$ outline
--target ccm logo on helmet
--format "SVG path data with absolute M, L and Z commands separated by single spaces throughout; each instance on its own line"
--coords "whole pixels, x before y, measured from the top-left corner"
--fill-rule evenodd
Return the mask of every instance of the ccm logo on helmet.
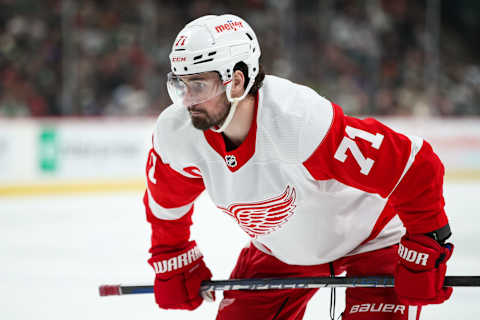
M 173 57 L 172 60 L 172 62 L 184 62 L 186 61 L 186 57 Z
M 417 251 L 409 249 L 405 247 L 401 244 L 399 244 L 398 253 L 399 256 L 405 260 L 409 262 L 413 262 L 416 264 L 420 264 L 426 267 L 429 254 L 423 253 L 418 253 Z
M 215 30 L 218 32 L 216 33 L 220 33 L 227 30 L 232 30 L 237 31 L 238 28 L 243 28 L 243 25 L 241 21 L 233 21 L 229 20 L 226 24 L 215 26 Z

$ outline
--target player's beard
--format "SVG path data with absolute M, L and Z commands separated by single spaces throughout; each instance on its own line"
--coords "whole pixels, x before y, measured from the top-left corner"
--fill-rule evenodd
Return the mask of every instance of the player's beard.
M 215 126 L 220 127 L 228 116 L 231 106 L 231 104 L 226 97 L 218 103 L 223 105 L 221 109 L 215 113 L 210 114 L 202 110 L 198 109 L 193 106 L 188 107 L 188 112 L 195 111 L 201 113 L 198 115 L 194 115 L 190 114 L 192 125 L 197 129 L 205 131 Z

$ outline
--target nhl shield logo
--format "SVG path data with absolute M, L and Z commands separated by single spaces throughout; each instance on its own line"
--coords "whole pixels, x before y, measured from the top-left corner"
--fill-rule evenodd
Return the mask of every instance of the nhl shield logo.
M 225 157 L 225 161 L 228 166 L 231 167 L 236 167 L 237 165 L 237 161 L 235 156 L 233 155 L 226 155 Z

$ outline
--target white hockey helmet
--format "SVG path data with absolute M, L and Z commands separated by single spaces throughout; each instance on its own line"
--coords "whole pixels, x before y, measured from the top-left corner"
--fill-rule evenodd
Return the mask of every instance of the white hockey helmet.
M 223 131 L 231 120 L 237 104 L 247 95 L 251 88 L 259 71 L 259 59 L 261 52 L 257 38 L 251 27 L 240 17 L 229 14 L 217 16 L 213 15 L 203 16 L 187 24 L 179 33 L 176 38 L 169 56 L 171 64 L 172 75 L 177 76 L 216 71 L 220 74 L 227 98 L 232 104 L 229 114 L 220 129 L 215 131 Z M 231 98 L 231 84 L 234 66 L 239 62 L 244 62 L 248 69 L 249 82 L 243 95 L 235 98 Z M 174 103 L 178 101 L 178 93 L 173 85 L 168 85 L 168 91 Z M 173 77 L 169 75 L 169 80 Z

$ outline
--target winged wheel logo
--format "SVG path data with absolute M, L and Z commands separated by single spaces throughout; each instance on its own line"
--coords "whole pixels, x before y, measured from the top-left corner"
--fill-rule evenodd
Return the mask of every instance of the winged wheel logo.
M 280 228 L 289 218 L 294 212 L 296 196 L 296 192 L 294 187 L 287 186 L 285 191 L 280 195 L 263 201 L 248 203 L 238 203 L 232 204 L 225 208 L 217 206 L 223 211 L 235 219 L 242 229 L 252 238 L 257 238 L 258 236 L 268 234 Z

